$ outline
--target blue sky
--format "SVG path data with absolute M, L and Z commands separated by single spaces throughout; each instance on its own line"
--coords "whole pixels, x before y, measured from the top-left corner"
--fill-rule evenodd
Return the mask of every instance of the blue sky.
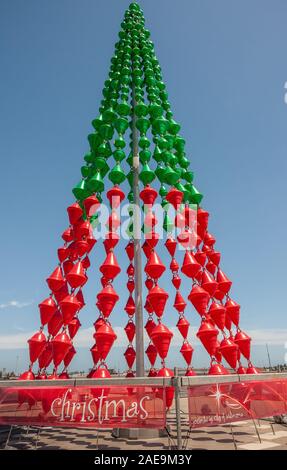
M 272 362 L 283 362 L 287 332 L 285 291 L 287 258 L 286 237 L 287 106 L 284 101 L 284 84 L 287 80 L 286 45 L 287 3 L 283 0 L 216 0 L 156 0 L 140 0 L 151 33 L 176 120 L 181 123 L 189 157 L 196 176 L 196 185 L 204 194 L 204 207 L 211 213 L 210 228 L 217 239 L 217 247 L 222 253 L 222 268 L 233 280 L 233 297 L 242 304 L 241 327 L 255 336 L 254 361 L 262 366 L 267 361 L 264 343 L 269 342 Z M 18 368 L 26 367 L 27 351 L 21 349 L 30 333 L 40 325 L 37 304 L 47 296 L 46 278 L 56 265 L 56 250 L 61 244 L 60 236 L 67 224 L 66 208 L 72 201 L 71 188 L 78 182 L 83 156 L 88 149 L 86 137 L 91 130 L 91 120 L 97 116 L 103 86 L 124 12 L 130 2 L 123 0 L 51 0 L 47 2 L 40 0 L 0 0 L 0 53 L 1 69 L 0 92 L 0 137 L 2 218 L 0 280 L 0 367 L 14 368 L 19 354 Z M 87 369 L 90 361 L 88 349 L 92 344 L 92 331 L 87 330 L 98 315 L 94 304 L 99 287 L 98 264 L 90 268 L 90 280 L 85 289 L 87 305 L 80 315 L 83 330 L 78 357 L 73 366 Z M 110 319 L 114 325 L 121 328 L 126 322 L 126 315 L 122 309 L 126 300 L 126 292 L 118 282 L 116 287 L 123 300 Z M 169 302 L 164 321 L 170 326 L 175 324 L 176 316 Z M 196 365 L 207 364 L 207 355 L 198 347 L 194 357 Z M 110 364 L 120 368 L 123 364 L 116 349 L 111 355 Z M 190 308 L 187 315 L 194 328 L 199 324 L 198 315 Z M 105 258 L 99 244 L 91 262 Z M 163 287 L 169 288 L 168 275 L 163 281 Z M 124 257 L 119 255 L 120 262 L 125 263 Z

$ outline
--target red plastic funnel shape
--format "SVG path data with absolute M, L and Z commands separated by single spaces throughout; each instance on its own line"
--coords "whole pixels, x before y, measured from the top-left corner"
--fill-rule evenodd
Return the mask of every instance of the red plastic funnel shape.
M 135 334 L 135 325 L 133 321 L 129 321 L 125 327 L 124 329 L 126 333 L 127 337 L 130 343 L 131 342 L 132 342 L 134 338 Z
M 87 253 L 88 253 L 89 249 L 89 245 L 87 241 L 85 240 L 79 240 L 75 242 L 75 252 L 77 253 L 77 257 L 81 258 L 82 257 Z
M 95 214 L 100 205 L 100 203 L 98 199 L 95 195 L 91 195 L 93 196 L 90 196 L 83 201 L 83 203 L 86 213 L 87 217 L 90 217 Z
M 177 210 L 178 206 L 182 203 L 183 197 L 183 193 L 179 190 L 173 187 L 173 188 L 170 189 L 166 196 L 166 200 L 171 204 L 172 204 L 175 209 Z
M 145 326 L 145 328 L 150 339 L 151 337 L 152 331 L 153 331 L 156 326 L 156 325 L 155 321 L 151 318 L 149 318 Z
M 74 235 L 73 231 L 71 227 L 70 227 L 64 231 L 62 235 L 62 239 L 67 243 L 71 242 L 72 240 L 73 242 Z
M 221 341 L 219 349 L 222 354 L 222 355 L 231 368 L 236 369 L 238 357 L 238 347 L 231 338 L 225 338 Z
M 94 324 L 95 331 L 96 331 L 102 326 L 106 324 L 105 320 L 101 317 L 100 317 L 94 322 L 93 326 Z
M 79 317 L 75 317 L 69 322 L 68 327 L 69 334 L 71 339 L 73 339 L 77 333 L 81 325 L 80 320 L 77 318 Z
M 175 274 L 172 279 L 172 282 L 174 286 L 177 290 L 180 288 L 181 284 L 181 278 L 176 274 Z
M 41 369 L 43 369 L 49 367 L 50 363 L 52 362 L 53 354 L 52 350 L 52 346 L 51 342 L 47 341 L 45 346 L 38 359 L 39 367 Z
M 119 297 L 111 285 L 107 285 L 107 286 L 103 288 L 97 296 L 97 298 L 100 304 L 100 309 L 104 316 L 107 317 L 110 315 L 116 303 L 119 299 Z
M 206 253 L 202 252 L 204 251 L 198 250 L 194 255 L 195 258 L 198 263 L 202 266 L 204 266 L 206 261 L 207 257 Z
M 47 324 L 49 322 L 56 311 L 57 310 L 57 306 L 55 302 L 52 297 L 49 297 L 41 302 L 39 305 L 41 323 L 43 326 Z
M 43 332 L 41 331 L 40 331 L 36 333 L 28 340 L 29 348 L 30 359 L 31 363 L 34 363 L 38 358 L 44 349 L 46 344 L 46 338 Z
M 113 252 L 111 252 L 113 251 L 109 252 L 103 264 L 101 265 L 100 270 L 104 277 L 105 277 L 112 280 L 121 272 L 121 269 Z
M 109 201 L 111 208 L 118 208 L 121 203 L 124 199 L 125 197 L 125 193 L 121 190 L 119 186 L 113 186 L 107 193 L 107 197 Z
M 59 334 L 52 340 L 53 357 L 53 361 L 56 368 L 61 362 L 71 347 L 72 345 L 71 341 L 67 334 L 63 332 Z
M 224 293 L 225 294 L 227 294 L 229 291 L 231 287 L 232 283 L 224 273 L 219 269 L 218 270 L 217 275 L 218 289 Z
M 48 333 L 52 336 L 56 336 L 57 334 L 60 330 L 63 325 L 63 319 L 62 315 L 59 310 L 57 310 L 51 319 L 48 324 Z
M 110 378 L 111 376 L 109 372 L 106 367 L 98 367 L 96 371 L 94 371 L 91 377 L 92 378 L 98 378 L 103 379 Z M 102 389 L 105 391 L 108 389 Z
M 68 273 L 66 277 L 68 282 L 72 288 L 76 288 L 81 287 L 85 284 L 87 280 L 87 275 L 86 277 L 85 272 L 81 261 L 78 261 Z
M 220 252 L 215 251 L 211 251 L 208 253 L 208 257 L 211 262 L 217 266 L 218 266 L 220 262 L 221 256 Z
M 199 208 L 197 212 L 197 220 L 200 225 L 205 229 L 207 229 L 208 225 L 209 213 L 201 208 Z
M 165 306 L 168 298 L 168 296 L 167 292 L 163 289 L 156 285 L 149 292 L 147 296 L 147 302 L 149 302 L 153 310 L 158 317 L 161 317 L 164 311 Z
M 165 389 L 165 393 L 166 407 L 169 409 L 171 406 L 173 402 L 174 394 L 174 387 L 166 387 Z M 171 369 L 164 367 L 160 369 L 157 374 L 157 377 L 164 377 L 169 378 L 174 376 L 173 372 Z M 160 398 L 163 398 L 163 391 L 160 390 L 158 394 Z
M 193 351 L 194 351 L 191 345 L 186 341 L 187 342 L 184 342 L 180 350 L 180 351 L 188 366 L 189 366 L 192 360 Z
M 66 259 L 67 259 L 70 253 L 70 251 L 69 247 L 65 246 L 64 246 L 62 247 L 61 247 L 57 250 L 58 258 L 61 263 Z
M 120 237 L 116 232 L 109 232 L 105 235 L 105 239 L 103 243 L 107 254 L 108 254 L 111 249 L 116 248 L 114 247 L 118 244 Z
M 143 202 L 146 205 L 150 205 L 151 207 L 154 203 L 156 198 L 157 198 L 158 194 L 156 190 L 148 185 L 140 192 L 140 198 Z
M 166 268 L 155 251 L 152 251 L 152 252 L 145 267 L 145 271 L 147 275 L 153 279 L 157 279 L 161 277 Z
M 225 304 L 225 306 L 227 315 L 234 324 L 238 327 L 239 323 L 240 315 L 240 305 L 233 300 L 229 298 Z
M 70 224 L 73 225 L 79 221 L 83 214 L 83 210 L 82 209 L 78 203 L 75 203 L 73 204 L 67 208 L 68 216 Z
M 134 363 L 136 357 L 136 353 L 133 347 L 129 345 L 124 354 L 124 355 L 129 368 L 130 369 L 131 369 Z
M 187 337 L 190 324 L 186 318 L 184 317 L 180 317 L 178 321 L 176 326 L 185 340 Z
M 205 290 L 212 296 L 213 296 L 217 288 L 218 284 L 213 277 L 208 271 L 204 271 L 202 277 L 201 283 L 201 287 Z
M 157 356 L 157 350 L 155 346 L 151 343 L 150 343 L 145 352 L 150 362 L 152 367 L 154 366 Z
M 211 262 L 208 262 L 205 267 L 206 267 L 206 268 L 208 271 L 209 272 L 213 275 L 215 275 L 217 268 L 215 264 Z
M 172 258 L 170 265 L 170 269 L 172 272 L 173 273 L 178 272 L 179 268 L 179 266 L 175 258 Z
M 244 357 L 248 360 L 250 359 L 251 339 L 247 334 L 242 331 L 238 331 L 234 339 L 234 341 L 238 346 L 240 351 Z
M 106 325 L 101 326 L 96 332 L 94 336 L 96 340 L 97 345 L 100 356 L 100 359 L 105 360 L 111 349 L 113 345 L 113 344 L 117 337 L 111 326 L 108 324 L 104 324 Z
M 59 305 L 62 313 L 64 325 L 68 325 L 80 308 L 80 304 L 75 295 L 68 295 L 61 301 Z
M 132 261 L 134 257 L 134 243 L 131 241 L 130 241 L 125 248 L 125 250 L 127 254 L 130 261 Z
M 179 291 L 177 291 L 176 294 L 175 298 L 174 305 L 173 305 L 176 310 L 180 313 L 182 313 L 187 305 L 184 299 Z
M 126 313 L 131 316 L 134 315 L 135 311 L 135 303 L 133 297 L 130 295 L 126 304 L 125 309 Z
M 173 257 L 175 253 L 177 244 L 176 240 L 175 240 L 171 237 L 167 239 L 165 243 L 165 247 L 166 247 L 170 255 L 171 256 Z
M 216 327 L 211 323 L 207 321 L 202 321 L 201 325 L 198 331 L 196 336 L 198 337 L 203 345 L 207 351 L 211 356 L 214 355 L 217 347 L 217 337 L 219 332 L 218 331 Z
M 202 288 L 196 285 L 194 285 L 188 297 L 188 298 L 195 308 L 199 314 L 203 315 L 206 311 L 208 303 L 210 299 L 210 297 L 209 293 Z
M 209 375 L 228 375 L 229 373 L 225 367 L 222 364 L 218 363 L 213 363 L 210 368 L 208 374 Z
M 64 358 L 64 366 L 67 367 L 68 367 L 76 353 L 76 351 L 73 345 L 72 345 L 70 349 L 68 351 Z
M 151 338 L 154 344 L 161 359 L 165 359 L 168 353 L 169 348 L 171 340 L 173 336 L 173 334 L 166 326 L 162 324 L 158 324 L 153 330 L 151 334 Z
M 90 350 L 92 355 L 94 365 L 96 365 L 100 359 L 100 355 L 97 347 L 97 344 L 95 343 Z
M 55 292 L 65 285 L 65 280 L 63 277 L 62 271 L 59 265 L 53 272 L 46 280 L 47 283 L 49 287 L 52 292 Z
M 190 251 L 186 251 L 184 257 L 183 264 L 181 270 L 186 276 L 191 278 L 195 276 L 197 274 L 201 267 L 199 263 L 198 263 L 193 255 Z
M 224 306 L 214 302 L 211 303 L 208 313 L 216 325 L 220 330 L 223 330 L 225 326 L 225 319 L 226 311 Z

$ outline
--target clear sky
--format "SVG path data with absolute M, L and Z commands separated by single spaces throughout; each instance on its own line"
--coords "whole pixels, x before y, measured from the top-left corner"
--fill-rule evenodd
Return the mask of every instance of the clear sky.
M 283 362 L 287 337 L 286 304 L 287 263 L 286 234 L 287 106 L 284 101 L 284 85 L 287 80 L 286 46 L 287 42 L 287 4 L 285 0 L 140 0 L 151 33 L 176 120 L 181 123 L 189 157 L 196 176 L 196 186 L 205 194 L 203 206 L 211 213 L 210 227 L 217 239 L 217 247 L 222 253 L 222 268 L 233 280 L 233 297 L 242 304 L 241 327 L 255 337 L 254 361 L 260 365 L 267 363 L 264 343 L 269 342 L 272 362 Z M 18 367 L 22 369 L 27 362 L 27 351 L 19 349 L 39 324 L 37 304 L 48 295 L 45 279 L 57 265 L 56 250 L 61 244 L 60 236 L 67 224 L 66 208 L 72 201 L 71 189 L 79 180 L 83 155 L 88 149 L 86 137 L 91 130 L 91 120 L 97 116 L 103 86 L 124 12 L 130 2 L 125 0 L 0 0 L 0 122 L 1 190 L 0 337 L 0 367 L 14 368 L 19 355 Z M 80 314 L 83 329 L 78 346 L 83 346 L 73 367 L 88 369 L 90 362 L 88 349 L 92 344 L 92 330 L 88 330 L 97 316 L 95 297 L 100 288 L 97 257 L 105 258 L 99 246 L 91 259 L 96 265 L 90 269 L 90 281 L 85 290 L 87 306 Z M 116 287 L 123 300 L 110 318 L 115 327 L 124 326 L 128 317 L 122 309 L 126 300 L 126 291 L 119 282 Z M 165 315 L 165 321 L 170 327 L 176 323 L 176 313 L 172 308 L 173 293 Z M 194 357 L 196 365 L 207 365 L 207 356 L 199 347 Z M 120 368 L 124 364 L 116 348 L 111 355 L 110 364 Z M 190 307 L 186 314 L 194 328 L 199 324 L 198 315 Z M 119 328 L 119 347 L 125 347 L 125 340 Z M 163 287 L 170 288 L 168 275 L 163 282 Z M 124 264 L 124 255 L 118 258 Z M 175 342 L 174 351 L 179 349 Z

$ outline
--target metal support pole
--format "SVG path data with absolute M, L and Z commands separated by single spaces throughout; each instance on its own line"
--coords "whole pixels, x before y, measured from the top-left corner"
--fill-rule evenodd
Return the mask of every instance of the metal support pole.
M 182 450 L 182 435 L 181 420 L 180 399 L 180 377 L 176 376 L 175 378 L 174 376 L 175 394 L 175 404 L 176 418 L 177 438 L 177 448 L 178 450 Z
M 139 159 L 138 132 L 136 126 L 136 118 L 134 110 L 136 104 L 135 93 L 135 87 L 133 84 L 132 91 L 132 103 L 133 109 L 132 120 L 133 168 L 133 185 L 134 207 L 133 221 L 134 243 L 134 254 L 135 276 L 135 302 L 136 310 L 135 314 L 136 332 L 136 377 L 144 377 L 144 345 L 143 322 L 142 288 L 142 269 L 141 246 L 141 224 L 140 209 L 139 186 Z

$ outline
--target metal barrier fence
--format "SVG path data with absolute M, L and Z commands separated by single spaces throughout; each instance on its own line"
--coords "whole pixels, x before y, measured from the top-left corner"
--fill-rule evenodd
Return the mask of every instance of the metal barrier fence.
M 87 387 L 91 388 L 104 386 L 125 387 L 146 387 L 153 386 L 162 387 L 165 391 L 168 387 L 172 387 L 174 391 L 174 402 L 176 418 L 177 448 L 182 450 L 182 430 L 181 407 L 181 398 L 188 395 L 188 391 L 193 390 L 201 386 L 227 385 L 246 384 L 253 382 L 265 384 L 277 382 L 285 383 L 287 391 L 287 373 L 263 373 L 265 374 L 247 375 L 240 375 L 234 374 L 223 376 L 192 376 L 194 377 L 175 376 L 171 378 L 158 378 L 140 377 L 132 378 L 114 377 L 107 379 L 93 379 L 79 378 L 64 380 L 37 380 L 31 381 L 9 380 L 4 380 L 0 381 L 0 394 L 2 389 L 13 389 L 13 387 L 20 389 L 27 389 L 32 387 L 33 389 L 54 387 L 77 387 L 82 388 Z

